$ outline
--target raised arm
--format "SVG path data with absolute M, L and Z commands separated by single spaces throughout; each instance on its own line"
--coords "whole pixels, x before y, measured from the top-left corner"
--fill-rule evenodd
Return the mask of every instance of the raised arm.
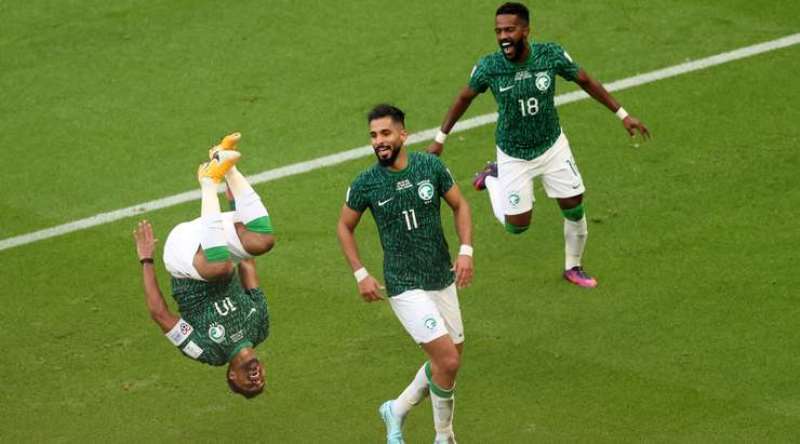
M 466 111 L 469 107 L 474 99 L 479 93 L 473 90 L 469 86 L 465 86 L 459 93 L 446 115 L 435 140 L 428 146 L 427 151 L 432 154 L 439 156 L 443 152 L 444 138 L 449 134 L 453 127 Z
M 137 254 L 142 266 L 143 285 L 147 307 L 152 319 L 156 322 L 164 333 L 169 332 L 175 325 L 180 318 L 170 311 L 161 292 L 157 281 L 153 259 L 155 251 L 155 245 L 157 241 L 154 237 L 152 227 L 149 222 L 145 220 L 140 222 L 133 233 L 136 244 Z
M 359 293 L 366 302 L 371 302 L 383 299 L 381 292 L 382 288 L 375 278 L 368 274 L 360 259 L 357 244 L 355 239 L 354 232 L 360 220 L 362 213 L 354 210 L 344 204 L 341 211 L 340 218 L 337 225 L 337 235 L 344 255 L 355 275 L 357 282 Z
M 455 228 L 460 241 L 459 255 L 456 259 L 454 266 L 454 270 L 456 274 L 456 283 L 459 288 L 464 288 L 470 285 L 473 275 L 472 241 L 471 212 L 470 208 L 460 191 L 457 185 L 454 184 L 443 196 L 445 200 L 454 212 L 454 218 Z
M 650 137 L 649 131 L 645 125 L 635 117 L 628 115 L 615 98 L 606 90 L 602 84 L 593 78 L 581 68 L 575 81 L 584 91 L 597 101 L 604 105 L 621 119 L 624 127 L 631 136 L 635 135 L 637 131 L 640 135 L 646 139 Z

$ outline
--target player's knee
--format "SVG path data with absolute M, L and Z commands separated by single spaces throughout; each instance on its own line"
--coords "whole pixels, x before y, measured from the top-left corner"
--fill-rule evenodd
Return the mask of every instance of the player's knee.
M 584 207 L 582 203 L 578 203 L 577 205 L 571 208 L 564 209 L 564 208 L 561 209 L 563 217 L 574 222 L 580 221 L 584 217 L 585 213 Z
M 453 352 L 440 357 L 437 360 L 437 367 L 443 372 L 448 375 L 453 376 L 457 373 L 460 367 L 460 357 L 457 351 L 453 350 Z
M 246 236 L 246 241 L 242 243 L 246 251 L 253 256 L 260 256 L 270 251 L 275 246 L 275 237 L 271 234 L 254 233 L 252 232 Z
M 510 233 L 513 234 L 520 234 L 528 230 L 530 224 L 519 225 L 508 222 L 506 222 L 505 225 L 505 230 Z

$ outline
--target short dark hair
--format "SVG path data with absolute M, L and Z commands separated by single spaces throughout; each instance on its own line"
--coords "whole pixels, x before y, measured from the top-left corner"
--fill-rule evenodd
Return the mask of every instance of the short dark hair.
M 385 117 L 390 117 L 393 122 L 399 123 L 405 127 L 405 113 L 395 106 L 385 103 L 374 106 L 373 108 L 367 115 L 368 122 Z
M 529 10 L 524 4 L 515 2 L 506 2 L 498 7 L 496 12 L 496 16 L 501 15 L 514 15 L 520 18 L 527 24 L 529 23 Z

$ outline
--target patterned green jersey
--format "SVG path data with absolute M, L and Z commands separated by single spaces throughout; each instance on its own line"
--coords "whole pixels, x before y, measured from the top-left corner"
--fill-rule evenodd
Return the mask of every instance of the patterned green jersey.
M 440 199 L 454 184 L 451 174 L 440 159 L 427 153 L 409 153 L 407 167 L 402 171 L 394 172 L 377 164 L 358 175 L 347 192 L 346 203 L 351 209 L 360 212 L 370 209 L 377 226 L 384 253 L 384 276 L 389 296 L 394 296 L 411 289 L 440 290 L 452 284 L 454 280 L 448 246 L 442 230 L 440 214 Z
M 269 334 L 269 314 L 264 293 L 259 289 L 246 290 L 242 288 L 238 276 L 234 275 L 228 282 L 206 282 L 189 279 L 180 279 L 172 278 L 172 291 L 182 317 L 178 323 L 167 335 L 168 339 L 188 356 L 206 364 L 218 366 L 227 364 L 242 348 L 255 346 L 262 342 Z
M 555 90 L 555 74 L 573 82 L 577 77 L 579 68 L 561 46 L 555 43 L 531 43 L 531 52 L 527 60 L 519 64 L 508 61 L 501 51 L 484 56 L 473 69 L 468 86 L 475 92 L 482 93 L 490 88 L 498 105 L 498 118 L 495 137 L 498 147 L 505 153 L 513 157 L 528 160 L 538 157 L 553 145 L 562 131 L 554 102 Z

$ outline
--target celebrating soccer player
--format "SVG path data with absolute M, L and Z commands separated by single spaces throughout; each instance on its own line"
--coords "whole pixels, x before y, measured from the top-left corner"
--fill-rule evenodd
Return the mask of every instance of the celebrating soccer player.
M 266 299 L 260 287 L 253 258 L 270 250 L 274 243 L 271 220 L 259 196 L 235 166 L 241 155 L 235 148 L 240 135 L 234 132 L 209 152 L 211 160 L 199 166 L 198 177 L 202 190 L 201 216 L 195 220 L 177 225 L 168 235 L 163 254 L 164 265 L 171 276 L 172 293 L 179 307 L 180 317 L 170 311 L 158 286 L 153 261 L 156 241 L 150 223 L 142 220 L 134 232 L 137 251 L 142 267 L 146 303 L 153 319 L 160 327 L 170 342 L 191 358 L 215 366 L 228 364 L 227 379 L 230 389 L 248 398 L 258 395 L 263 391 L 265 379 L 263 366 L 253 349 L 269 335 L 269 316 Z M 225 179 L 231 197 L 236 211 L 221 213 L 216 187 Z M 238 279 L 234 271 L 234 262 L 238 262 Z
M 337 230 L 342 249 L 353 271 L 361 295 L 366 302 L 382 300 L 382 286 L 364 267 L 359 256 L 354 232 L 364 211 L 369 208 L 377 226 L 384 254 L 384 277 L 391 307 L 408 333 L 423 349 L 430 359 L 417 372 L 411 383 L 396 399 L 385 402 L 378 410 L 387 427 L 387 441 L 391 444 L 403 443 L 401 425 L 409 410 L 430 392 L 437 443 L 455 443 L 452 425 L 455 381 L 463 348 L 464 334 L 456 287 L 463 288 L 470 284 L 473 272 L 470 211 L 450 173 L 440 159 L 426 153 L 407 153 L 404 145 L 407 138 L 403 112 L 392 105 L 378 105 L 367 115 L 371 141 L 378 163 L 358 175 L 347 192 L 345 203 L 342 208 Z M 444 199 L 453 211 L 456 229 L 461 244 L 457 259 L 453 265 L 443 232 L 440 215 L 440 199 Z
M 476 175 L 473 185 L 479 190 L 487 189 L 495 216 L 509 233 L 518 234 L 527 230 L 530 224 L 534 202 L 533 179 L 540 176 L 546 194 L 557 201 L 564 217 L 565 257 L 564 279 L 582 287 L 595 287 L 598 281 L 583 270 L 582 259 L 588 233 L 583 201 L 584 185 L 567 140 L 561 129 L 554 101 L 556 75 L 576 83 L 592 97 L 617 115 L 630 135 L 638 133 L 645 138 L 649 137 L 648 129 L 642 122 L 627 113 L 602 85 L 577 65 L 562 47 L 554 43 L 529 43 L 529 10 L 521 3 L 505 3 L 497 9 L 495 17 L 495 35 L 501 50 L 481 58 L 473 70 L 468 83 L 460 92 L 446 115 L 434 142 L 427 148 L 430 153 L 441 154 L 447 135 L 477 95 L 491 89 L 498 106 L 498 117 L 496 129 L 496 163 L 491 163 Z

